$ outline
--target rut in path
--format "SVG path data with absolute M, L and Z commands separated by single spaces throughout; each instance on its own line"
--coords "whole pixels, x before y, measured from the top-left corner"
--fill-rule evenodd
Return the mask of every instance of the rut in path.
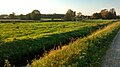
M 101 67 L 120 67 L 120 30 L 114 39 L 111 45 L 110 46 L 110 47 L 106 53 L 105 57 L 103 59 Z

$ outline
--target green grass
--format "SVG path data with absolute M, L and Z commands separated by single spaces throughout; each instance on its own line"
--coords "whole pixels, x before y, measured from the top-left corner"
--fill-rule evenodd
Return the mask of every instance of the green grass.
M 71 31 L 76 30 L 82 27 L 89 26 L 89 23 L 14 23 L 16 24 L 10 23 L 1 23 L 0 26 L 0 33 L 1 39 L 0 39 L 1 41 L 10 42 L 8 41 L 13 41 L 14 38 L 19 39 L 34 38 L 39 38 L 45 36 L 51 35 L 52 34 L 63 33 Z M 92 26 L 91 23 L 90 25 Z
M 98 21 L 91 23 L 92 22 L 88 22 L 84 21 L 86 22 L 50 22 L 34 23 L 14 23 L 0 23 L 0 64 L 2 65 L 3 61 L 7 59 L 11 62 L 9 63 L 15 63 L 24 59 L 26 59 L 26 60 L 30 58 L 30 56 L 35 56 L 37 54 L 44 52 L 46 50 L 48 50 L 54 48 L 56 46 L 62 45 L 68 43 L 69 43 L 72 38 L 76 38 L 83 37 L 88 35 L 92 32 L 105 26 L 113 22 L 111 21 Z
M 92 20 L 93 24 L 89 21 L 90 22 L 85 23 L 87 22 L 77 22 L 79 23 L 73 22 L 66 22 L 62 23 L 64 22 L 59 22 L 55 23 L 53 22 L 33 23 L 0 23 L 0 41 L 6 42 L 13 41 L 15 39 L 21 39 L 19 40 L 30 38 L 37 39 L 35 38 L 40 38 L 54 34 L 58 34 L 67 32 L 80 29 L 81 28 L 88 26 L 95 26 L 97 24 L 103 24 L 108 22 L 104 21 L 93 21 Z M 103 22 L 105 23 L 102 23 Z
M 34 67 L 96 67 L 100 66 L 100 62 L 103 55 L 104 55 L 107 48 L 116 34 L 120 28 L 120 22 L 116 22 L 116 23 L 111 24 L 106 27 L 102 29 L 98 30 L 90 35 L 81 39 L 76 40 L 75 42 L 71 43 L 67 46 L 63 46 L 62 49 L 55 50 L 51 50 L 51 51 L 47 56 L 46 54 L 43 58 L 42 56 L 39 60 L 34 60 L 31 66 Z

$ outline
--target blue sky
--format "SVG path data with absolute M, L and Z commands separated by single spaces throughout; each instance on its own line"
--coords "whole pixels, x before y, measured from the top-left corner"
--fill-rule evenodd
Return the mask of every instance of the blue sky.
M 0 14 L 9 14 L 13 12 L 15 12 L 17 14 L 26 14 L 30 12 L 35 9 L 41 10 L 39 11 L 43 14 L 44 13 L 48 14 L 51 13 L 49 14 L 58 13 L 65 14 L 68 9 L 71 9 L 77 12 L 82 12 L 82 14 L 86 15 L 90 15 L 96 12 L 100 12 L 102 9 L 106 9 L 115 8 L 118 15 L 119 13 L 120 15 L 120 5 L 119 7 L 120 0 L 0 0 Z

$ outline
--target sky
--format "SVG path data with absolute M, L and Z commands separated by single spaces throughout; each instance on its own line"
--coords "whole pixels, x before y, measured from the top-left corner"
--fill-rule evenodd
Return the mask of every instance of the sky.
M 94 13 L 99 12 L 103 9 L 106 9 L 115 8 L 115 9 L 118 15 L 119 14 L 120 16 L 120 8 L 119 3 L 120 5 L 120 0 L 0 0 L 0 14 L 11 14 L 9 13 L 16 12 L 14 13 L 18 15 L 21 14 L 26 14 L 32 12 L 32 10 L 38 9 L 36 10 L 38 10 L 43 14 L 54 14 L 52 13 L 64 14 L 66 13 L 68 9 L 72 9 L 73 11 L 80 12 L 84 15 L 92 15 Z

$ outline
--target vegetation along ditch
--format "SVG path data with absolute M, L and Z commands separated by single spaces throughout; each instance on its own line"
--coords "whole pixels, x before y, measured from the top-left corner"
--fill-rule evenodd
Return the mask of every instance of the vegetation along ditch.
M 74 42 L 69 44 L 69 45 L 61 47 L 63 48 L 61 49 L 55 50 L 51 50 L 49 54 L 48 54 L 43 57 L 42 57 L 38 60 L 33 60 L 33 62 L 31 66 L 32 67 L 69 67 L 67 66 L 72 67 L 100 67 L 101 59 L 105 53 L 107 48 L 108 48 L 114 37 L 116 35 L 120 28 L 120 21 L 118 22 L 116 22 L 109 25 L 92 33 L 91 35 L 81 38 L 83 39 L 78 39 Z
M 8 60 L 12 66 L 13 65 L 20 66 L 25 65 L 31 60 L 35 58 L 35 57 L 39 57 L 41 55 L 42 57 L 42 54 L 46 51 L 48 51 L 61 45 L 61 46 L 65 44 L 67 44 L 73 39 L 81 38 L 90 34 L 95 31 L 95 30 L 100 29 L 108 25 L 109 24 L 114 23 L 110 21 L 111 22 L 101 23 L 95 23 L 97 24 L 91 23 L 91 25 L 88 25 L 80 28 L 76 30 L 71 31 L 64 33 L 52 34 L 46 37 L 39 38 L 33 39 L 32 38 L 26 39 L 22 38 L 24 39 L 20 39 L 22 40 L 16 38 L 12 41 L 10 41 L 6 42 L 6 40 L 0 43 L 0 65 L 3 66 L 4 66 L 5 62 L 5 60 Z

